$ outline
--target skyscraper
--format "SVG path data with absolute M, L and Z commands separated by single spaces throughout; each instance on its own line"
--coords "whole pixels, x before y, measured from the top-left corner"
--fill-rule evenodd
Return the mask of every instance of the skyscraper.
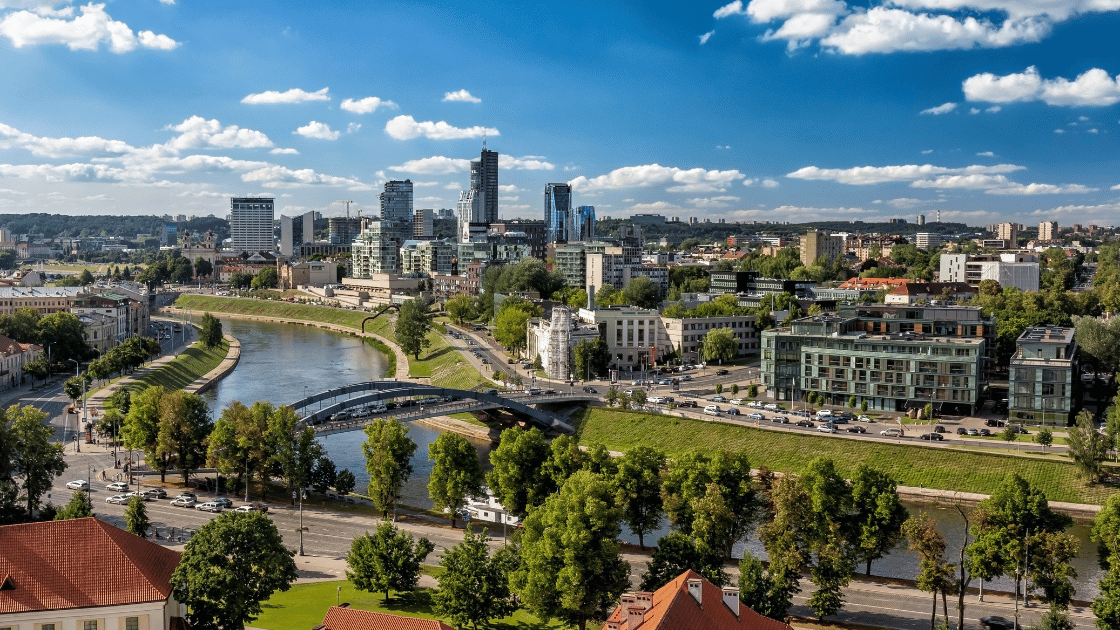
M 249 198 L 231 198 L 231 209 L 230 218 L 231 250 L 237 254 L 244 252 L 252 254 L 260 251 L 271 252 L 275 250 L 274 229 L 274 197 L 251 197 Z
M 475 200 L 479 207 L 477 214 L 478 218 L 474 222 L 490 224 L 498 221 L 498 202 L 499 198 L 498 181 L 498 168 L 499 156 L 498 152 L 487 150 L 484 145 L 479 159 L 471 160 L 471 189 L 476 191 Z
M 575 210 L 571 228 L 571 237 L 568 241 L 594 241 L 596 236 L 595 226 L 596 220 L 594 206 L 580 206 Z
M 431 239 L 434 235 L 433 209 L 426 209 L 416 208 L 412 224 L 412 237 L 415 239 Z
M 387 181 L 384 186 L 384 192 L 380 194 L 380 212 L 382 220 L 393 221 L 403 224 L 411 224 L 413 219 L 413 183 L 409 180 L 402 181 Z
M 546 243 L 563 243 L 568 242 L 572 219 L 571 204 L 571 185 L 562 183 L 550 183 L 545 185 L 544 194 L 544 216 L 546 228 Z

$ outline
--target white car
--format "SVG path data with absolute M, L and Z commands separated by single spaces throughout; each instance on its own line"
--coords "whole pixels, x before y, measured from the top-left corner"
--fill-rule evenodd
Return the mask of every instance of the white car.
M 195 506 L 196 502 L 195 498 L 181 496 L 171 501 L 170 504 L 171 506 L 182 507 L 191 507 Z
M 763 415 L 759 413 L 752 413 L 747 415 L 748 420 L 749 419 L 757 420 L 761 420 L 763 419 Z
M 777 404 L 773 403 L 769 403 L 764 405 L 764 409 L 771 411 L 777 411 L 779 410 L 779 406 Z
M 117 492 L 125 492 L 129 491 L 129 485 L 124 482 L 115 482 L 107 485 L 106 488 L 107 490 Z
M 66 488 L 74 490 L 89 490 L 89 485 L 86 480 L 74 480 L 66 484 Z
M 875 421 L 868 416 L 864 415 L 860 415 L 855 419 L 860 422 L 871 423 L 872 423 Z
M 647 403 L 648 402 L 652 404 L 663 404 L 667 401 L 664 397 L 656 396 L 648 399 Z
M 888 437 L 903 437 L 903 430 L 899 428 L 889 428 L 884 430 L 880 431 L 880 435 Z
M 717 405 L 709 405 L 704 408 L 703 413 L 709 415 L 720 415 L 722 409 Z
M 751 408 L 761 408 L 764 406 L 761 402 L 753 400 L 749 402 L 748 401 L 747 406 Z
M 739 398 L 734 398 L 730 400 L 730 404 L 738 406 L 743 405 L 744 403 L 743 399 Z
M 117 504 L 125 504 L 129 502 L 130 496 L 126 494 L 121 494 L 106 498 L 106 503 Z
M 835 426 L 829 423 L 821 424 L 818 429 L 819 432 L 835 434 L 837 430 Z
M 221 512 L 223 508 L 220 503 L 214 502 L 207 502 L 196 505 L 195 508 L 197 510 L 213 512 Z

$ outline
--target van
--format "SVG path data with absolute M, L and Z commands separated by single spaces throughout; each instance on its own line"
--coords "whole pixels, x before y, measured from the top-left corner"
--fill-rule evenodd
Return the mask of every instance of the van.
M 833 415 L 832 410 L 820 410 L 816 412 L 816 417 L 819 419 L 831 419 Z
M 709 415 L 720 415 L 722 409 L 717 405 L 708 405 L 704 407 L 703 413 Z
M 900 428 L 889 428 L 881 431 L 880 432 L 881 435 L 887 437 L 903 437 L 903 430 Z

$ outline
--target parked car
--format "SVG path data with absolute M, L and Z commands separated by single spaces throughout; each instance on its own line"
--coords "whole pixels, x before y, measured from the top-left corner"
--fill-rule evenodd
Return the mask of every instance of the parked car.
M 716 402 L 721 403 L 726 402 L 727 399 L 721 395 L 717 395 L 712 397 L 709 399 L 711 402 Z
M 666 400 L 662 397 L 657 396 L 653 397 L 647 398 L 647 402 L 653 404 L 664 404 Z
M 966 428 L 962 427 L 958 427 L 956 430 L 956 434 L 959 435 L 966 435 L 968 431 Z
M 863 426 L 857 425 L 852 425 L 846 429 L 847 432 L 852 433 L 865 434 L 866 430 Z
M 240 506 L 235 509 L 236 512 L 267 512 L 267 507 L 262 503 L 251 503 Z
M 208 502 L 204 503 L 201 503 L 195 506 L 196 510 L 213 512 L 217 513 L 222 511 L 222 507 L 219 503 L 215 502 Z
M 89 485 L 86 480 L 74 480 L 66 484 L 66 488 L 74 490 L 89 490 Z
M 1001 420 L 995 419 L 990 419 L 986 421 L 986 426 L 991 427 L 1005 427 L 1005 422 Z
M 763 419 L 763 415 L 759 413 L 751 413 L 747 415 L 747 418 L 753 420 L 761 420 Z
M 860 422 L 872 423 L 876 422 L 873 419 L 868 416 L 864 415 L 860 414 L 862 415 L 857 416 L 856 420 Z
M 693 408 L 698 407 L 697 402 L 692 400 L 683 400 L 676 404 L 678 407 L 685 408 Z
M 983 428 L 979 430 L 979 436 L 988 437 L 992 435 L 990 430 L 986 428 Z
M 763 404 L 764 409 L 771 411 L 778 411 L 780 408 L 777 404 L 773 403 L 768 403 L 764 405 Z
M 170 503 L 171 506 L 180 507 L 193 507 L 196 503 L 196 499 L 192 497 L 186 496 L 181 496 L 172 500 Z
M 739 398 L 734 398 L 730 400 L 730 404 L 738 406 L 739 405 L 743 405 L 744 403 L 743 399 Z
M 151 498 L 154 499 L 162 499 L 167 497 L 167 492 L 162 488 L 155 488 L 147 490 L 145 493 Z
M 584 388 L 583 386 L 583 391 L 587 393 L 597 393 L 597 390 L 593 387 L 589 386 L 585 386 Z
M 837 431 L 836 426 L 830 423 L 821 424 L 818 428 L 819 432 L 835 434 Z
M 233 508 L 233 504 L 231 500 L 225 497 L 218 497 L 212 501 L 221 505 L 225 509 Z
M 127 504 L 131 497 L 126 494 L 119 494 L 107 498 L 105 503 L 116 504 Z
M 770 421 L 774 423 L 785 424 L 789 424 L 789 419 L 785 416 L 773 416 Z
M 734 407 L 732 407 L 725 411 L 729 415 L 741 415 L 740 410 Z
M 722 409 L 717 405 L 708 405 L 704 407 L 703 413 L 709 415 L 720 415 Z
M 990 616 L 980 618 L 980 627 L 985 630 L 1021 630 L 1021 626 L 1018 622 L 999 616 Z
M 901 428 L 893 427 L 880 431 L 880 435 L 887 437 L 900 437 L 904 436 L 904 432 Z
M 937 433 L 947 433 L 947 429 L 943 426 L 941 425 L 938 425 L 934 426 L 933 431 Z
M 940 434 L 935 432 L 931 432 L 919 436 L 921 440 L 936 441 L 943 441 L 944 437 Z
M 726 369 L 720 369 L 716 371 L 716 375 L 719 376 L 727 375 L 730 372 Z
M 1012 427 L 1015 432 L 1022 435 L 1028 435 L 1030 431 L 1028 431 L 1020 425 L 1018 426 Z
M 127 492 L 129 489 L 129 485 L 124 482 L 114 482 L 107 485 L 106 488 L 107 490 L 115 492 Z
M 970 436 L 979 436 L 979 432 L 978 429 L 974 428 L 970 428 L 965 432 Z
M 687 375 L 687 374 L 681 377 L 682 382 L 683 381 L 691 381 L 692 379 L 691 375 Z
M 181 493 L 175 498 L 188 498 L 197 501 L 197 495 L 192 492 L 186 491 Z
M 803 427 L 814 428 L 815 424 L 811 420 L 807 419 L 801 419 L 796 422 L 796 426 Z
M 764 405 L 761 402 L 753 400 L 749 402 L 748 401 L 747 406 L 751 408 L 763 408 Z

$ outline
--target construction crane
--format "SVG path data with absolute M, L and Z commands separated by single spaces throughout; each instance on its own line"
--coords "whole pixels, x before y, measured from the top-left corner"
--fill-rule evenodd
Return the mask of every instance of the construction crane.
M 346 205 L 346 218 L 349 219 L 349 215 L 350 205 L 351 203 L 355 203 L 351 200 L 337 200 L 334 202 L 339 203 L 345 203 Z

